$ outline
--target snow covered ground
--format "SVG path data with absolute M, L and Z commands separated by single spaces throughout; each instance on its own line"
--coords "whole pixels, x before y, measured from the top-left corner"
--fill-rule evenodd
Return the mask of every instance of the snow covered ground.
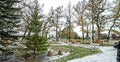
M 93 46 L 81 44 L 71 44 L 72 47 L 73 46 L 79 46 L 87 48 L 93 48 L 91 47 L 95 48 L 99 48 L 102 52 L 103 53 L 100 53 L 92 55 L 87 56 L 82 58 L 77 58 L 72 60 L 66 61 L 69 62 L 116 62 L 116 59 L 117 55 L 116 57 L 117 51 L 113 46 Z M 71 45 L 69 43 L 60 43 L 62 44 L 58 44 L 60 45 Z M 52 57 L 52 60 L 60 58 L 58 57 Z M 51 44 L 54 45 L 59 45 L 57 44 Z M 63 55 L 62 57 L 64 57 Z M 68 54 L 67 53 L 67 55 L 68 55 Z M 65 54 L 65 56 L 66 56 L 66 55 Z M 51 59 L 51 58 L 50 57 L 50 59 Z
M 81 58 L 74 59 L 67 62 L 116 62 L 116 58 L 117 50 L 115 48 L 111 47 L 99 47 L 100 50 L 104 52 L 93 55 L 88 56 Z
M 62 55 L 58 55 L 45 58 L 48 60 L 46 62 L 50 61 L 48 62 L 54 62 L 54 60 L 59 59 L 59 58 L 64 57 L 70 54 L 69 52 L 62 52 Z

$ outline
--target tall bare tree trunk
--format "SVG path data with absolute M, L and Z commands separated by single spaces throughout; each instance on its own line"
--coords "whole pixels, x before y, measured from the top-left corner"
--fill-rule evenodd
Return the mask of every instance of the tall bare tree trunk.
M 110 27 L 107 38 L 107 41 L 109 41 L 110 37 L 110 33 L 115 24 L 116 20 L 115 18 L 113 23 L 114 24 Z
M 84 27 L 83 18 L 81 14 L 82 26 L 82 40 L 84 43 Z
M 68 9 L 69 15 L 68 16 L 69 28 L 69 42 L 71 39 L 71 28 L 72 30 L 71 21 L 71 3 L 69 3 L 69 8 L 68 6 L 69 11 Z
M 56 42 L 60 41 L 59 40 L 58 35 L 58 15 L 57 17 L 56 28 Z
M 96 26 L 98 27 L 98 40 L 100 40 L 100 35 L 99 37 L 100 33 L 100 26 Z
M 87 29 L 86 38 L 89 38 L 88 32 L 89 34 L 88 27 L 87 25 Z
M 94 17 L 92 13 L 92 41 L 94 41 Z

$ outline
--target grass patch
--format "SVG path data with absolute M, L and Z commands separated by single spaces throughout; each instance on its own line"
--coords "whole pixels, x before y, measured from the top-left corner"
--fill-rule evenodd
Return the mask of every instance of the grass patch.
M 79 58 L 89 55 L 96 54 L 96 53 L 100 53 L 102 51 L 97 50 L 93 50 L 86 48 L 81 47 L 69 46 L 51 46 L 52 49 L 60 49 L 65 51 L 69 51 L 70 53 L 71 54 L 65 57 L 63 57 L 61 58 L 56 60 L 55 62 L 67 62 L 67 61 L 72 59 Z
M 104 43 L 104 46 L 114 46 L 114 44 L 108 43 Z

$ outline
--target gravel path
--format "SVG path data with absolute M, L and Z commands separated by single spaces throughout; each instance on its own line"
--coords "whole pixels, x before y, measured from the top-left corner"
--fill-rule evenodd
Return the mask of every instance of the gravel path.
M 104 52 L 93 55 L 87 56 L 82 58 L 74 59 L 67 62 L 116 62 L 116 58 L 117 50 L 115 48 L 111 47 L 99 47 L 100 50 Z

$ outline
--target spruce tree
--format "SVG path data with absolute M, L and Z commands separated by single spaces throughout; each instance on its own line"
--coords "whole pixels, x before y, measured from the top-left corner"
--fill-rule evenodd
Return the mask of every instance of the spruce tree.
M 4 39 L 4 37 L 8 37 L 11 35 L 9 34 L 14 32 L 16 31 L 12 29 L 19 27 L 18 26 L 20 25 L 18 24 L 20 21 L 20 11 L 21 7 L 20 9 L 18 5 L 20 2 L 19 0 L 0 0 L 0 31 L 1 39 Z
M 18 0 L 0 0 L 0 39 L 1 37 L 0 42 L 0 46 L 1 44 L 0 49 L 0 53 L 1 51 L 0 56 L 4 56 L 5 58 L 9 55 L 12 55 L 14 52 L 14 48 L 8 46 L 12 45 L 13 47 L 12 43 L 7 42 L 6 43 L 4 39 L 7 37 L 7 38 L 11 36 L 11 33 L 14 33 L 16 31 L 14 29 L 18 27 L 20 25 L 18 24 L 20 21 L 20 15 L 21 17 L 20 13 L 20 9 L 22 9 L 18 7 L 20 6 L 16 6 L 21 2 Z
M 36 0 L 34 2 L 35 4 L 31 7 L 28 8 L 33 8 L 31 14 L 31 21 L 30 19 L 31 23 L 28 28 L 28 29 L 34 33 L 33 35 L 28 36 L 27 40 L 28 40 L 25 44 L 27 48 L 26 49 L 27 51 L 31 51 L 32 52 L 27 52 L 31 54 L 32 53 L 34 55 L 42 54 L 46 53 L 47 49 L 47 39 L 40 34 L 40 33 L 42 30 L 42 23 L 41 18 L 42 20 L 43 15 L 41 15 L 39 11 L 41 10 L 39 7 L 38 1 Z

